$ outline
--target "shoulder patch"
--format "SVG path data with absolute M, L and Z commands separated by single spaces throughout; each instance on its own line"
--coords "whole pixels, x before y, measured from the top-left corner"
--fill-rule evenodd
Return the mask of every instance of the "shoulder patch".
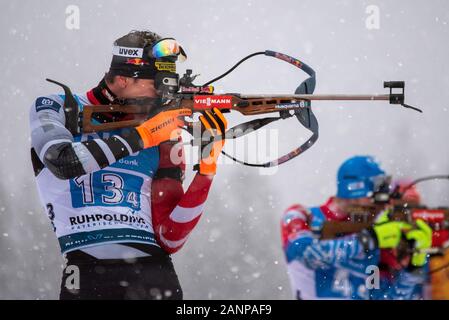
M 35 103 L 36 111 L 38 112 L 44 110 L 52 110 L 57 112 L 61 109 L 61 105 L 56 101 L 48 97 L 41 97 L 37 98 Z

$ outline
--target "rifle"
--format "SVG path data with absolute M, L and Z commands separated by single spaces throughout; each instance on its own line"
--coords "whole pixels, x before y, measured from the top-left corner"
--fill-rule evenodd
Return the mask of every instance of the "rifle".
M 430 208 L 425 206 L 395 206 L 390 209 L 389 218 L 392 221 L 402 221 L 411 224 L 418 219 L 424 220 L 433 230 L 432 243 L 432 247 L 428 252 L 434 254 L 438 253 L 449 247 L 449 207 Z M 354 207 L 349 209 L 347 221 L 328 221 L 324 222 L 321 232 L 321 239 L 330 239 L 340 237 L 346 235 L 360 232 L 364 229 L 368 228 L 374 224 L 378 212 L 374 213 L 373 207 L 365 206 L 367 207 Z
M 319 127 L 318 122 L 311 108 L 311 101 L 387 101 L 391 104 L 398 105 L 421 112 L 421 110 L 404 103 L 405 97 L 405 83 L 401 81 L 386 81 L 383 86 L 391 91 L 387 94 L 369 94 L 365 95 L 347 94 L 342 95 L 332 94 L 313 94 L 316 83 L 316 72 L 304 62 L 290 56 L 270 50 L 250 54 L 242 59 L 225 73 L 200 86 L 193 84 L 196 76 L 192 76 L 192 70 L 187 70 L 180 80 L 178 73 L 166 72 L 160 72 L 156 75 L 155 86 L 160 97 L 161 107 L 155 108 L 153 103 L 139 103 L 136 98 L 130 104 L 125 101 L 110 105 L 87 105 L 83 107 L 83 111 L 76 114 L 72 111 L 77 108 L 73 103 L 74 99 L 66 98 L 66 102 L 72 101 L 72 105 L 63 106 L 72 113 L 66 114 L 70 116 L 73 129 L 72 133 L 88 133 L 113 130 L 137 126 L 161 111 L 182 108 L 188 108 L 195 112 L 201 112 L 216 107 L 223 112 L 236 111 L 248 116 L 278 113 L 278 116 L 252 120 L 238 125 L 228 130 L 224 136 L 225 139 L 234 139 L 259 129 L 268 124 L 281 119 L 285 119 L 295 116 L 303 127 L 312 132 L 312 136 L 300 146 L 275 160 L 264 163 L 252 164 L 235 158 L 222 151 L 222 153 L 237 162 L 246 165 L 256 167 L 270 167 L 278 165 L 296 157 L 307 150 L 317 141 L 319 134 Z M 282 60 L 304 71 L 309 77 L 298 86 L 293 95 L 280 95 L 248 94 L 232 93 L 215 95 L 212 83 L 224 77 L 231 72 L 244 61 L 258 55 L 264 55 Z M 126 120 L 102 123 L 95 120 L 101 118 L 102 114 L 114 114 L 127 115 Z M 63 86 L 66 96 L 71 95 L 69 88 L 52 80 L 46 79 Z M 193 135 L 192 123 L 188 123 L 186 130 Z

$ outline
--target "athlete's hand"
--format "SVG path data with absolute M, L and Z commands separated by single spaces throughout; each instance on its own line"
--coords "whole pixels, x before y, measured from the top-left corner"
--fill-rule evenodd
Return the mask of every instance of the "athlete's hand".
M 182 117 L 191 115 L 192 111 L 189 109 L 178 109 L 161 112 L 154 117 L 146 121 L 137 127 L 136 128 L 144 144 L 144 148 L 148 148 L 159 145 L 162 142 L 172 139 L 177 139 L 181 133 L 181 128 L 184 124 Z
M 376 236 L 378 248 L 383 249 L 393 249 L 398 247 L 403 239 L 404 233 L 413 227 L 409 224 L 404 222 L 398 221 L 390 221 L 388 216 L 390 211 L 386 210 L 380 214 L 372 228 L 372 230 Z
M 420 252 L 421 250 L 430 248 L 432 243 L 432 230 L 427 223 L 420 219 L 416 220 L 416 228 L 411 230 L 406 233 L 406 239 L 410 242 L 414 252 L 412 255 L 410 263 L 413 267 L 421 267 L 425 265 L 427 261 L 427 253 Z
M 216 107 L 212 111 L 206 110 L 199 119 L 202 127 L 202 138 L 206 140 L 212 139 L 212 143 L 204 143 L 201 147 L 201 158 L 199 164 L 199 173 L 203 175 L 215 175 L 217 166 L 216 162 L 225 143 L 224 137 L 227 126 L 227 121 L 223 114 Z

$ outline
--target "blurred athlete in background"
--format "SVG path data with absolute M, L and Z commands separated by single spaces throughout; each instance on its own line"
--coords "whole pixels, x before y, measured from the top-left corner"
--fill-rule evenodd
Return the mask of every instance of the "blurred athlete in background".
M 380 276 L 378 288 L 372 288 L 367 282 L 372 272 L 371 267 L 381 264 L 381 251 L 396 249 L 404 238 L 414 243 L 414 249 L 424 249 L 430 247 L 431 237 L 431 229 L 422 221 L 417 221 L 416 228 L 401 222 L 389 221 L 387 206 L 383 204 L 378 205 L 379 215 L 375 224 L 370 228 L 359 233 L 328 240 L 320 240 L 320 229 L 325 221 L 347 221 L 349 216 L 348 211 L 351 207 L 373 205 L 373 197 L 389 184 L 389 178 L 372 156 L 355 156 L 345 161 L 338 170 L 337 181 L 337 195 L 330 198 L 323 206 L 307 208 L 298 204 L 292 206 L 285 211 L 281 223 L 283 247 L 288 265 L 288 272 L 295 297 L 301 299 L 422 299 L 422 286 L 426 280 L 425 268 L 427 263 L 427 254 L 415 253 L 403 261 L 392 279 Z

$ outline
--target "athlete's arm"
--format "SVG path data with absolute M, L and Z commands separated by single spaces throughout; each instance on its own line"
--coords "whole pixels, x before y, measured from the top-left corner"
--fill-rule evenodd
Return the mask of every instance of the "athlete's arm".
M 139 135 L 135 129 L 131 128 L 124 134 L 112 136 L 106 139 L 97 139 L 81 142 L 75 142 L 72 135 L 65 125 L 66 121 L 64 111 L 62 107 L 63 101 L 59 96 L 39 97 L 30 109 L 31 141 L 32 147 L 43 164 L 57 177 L 61 179 L 70 179 L 91 172 L 98 170 L 111 164 L 118 160 L 142 149 L 143 145 Z
M 30 116 L 32 148 L 42 163 L 57 177 L 63 179 L 68 179 L 83 175 L 90 172 L 96 171 L 108 166 L 122 158 L 146 148 L 156 146 L 162 141 L 170 139 L 172 131 L 178 128 L 182 121 L 178 117 L 183 110 L 162 112 L 155 117 L 146 121 L 137 128 L 122 129 L 121 134 L 117 134 L 107 138 L 98 138 L 81 142 L 75 142 L 72 135 L 65 125 L 66 121 L 61 99 L 57 96 L 39 97 L 31 108 Z
M 353 235 L 330 240 L 319 240 L 312 232 L 309 227 L 307 220 L 310 213 L 303 207 L 298 205 L 289 208 L 285 213 L 282 220 L 282 234 L 284 251 L 288 262 L 298 260 L 310 269 L 333 267 L 345 268 L 354 272 L 365 273 L 367 265 L 377 265 L 378 261 L 379 251 L 375 248 L 375 244 L 368 250 L 362 244 L 357 235 Z
M 152 186 L 153 224 L 159 244 L 169 253 L 173 253 L 179 250 L 186 241 L 188 236 L 199 221 L 217 168 L 217 160 L 225 142 L 225 139 L 214 139 L 214 137 L 224 135 L 227 127 L 227 122 L 224 115 L 215 107 L 212 111 L 205 111 L 199 118 L 203 131 L 207 131 L 209 135 L 213 140 L 212 145 L 206 145 L 201 148 L 201 156 L 197 173 L 187 191 L 183 193 L 182 179 L 176 179 L 176 174 L 172 173 L 177 171 L 179 176 L 183 177 L 184 163 L 182 143 L 171 147 L 170 143 L 160 145 L 160 165 L 159 170 L 162 174 L 157 174 L 159 179 L 155 179 Z M 174 159 L 178 159 L 177 163 L 173 163 Z
M 197 224 L 202 214 L 205 203 L 213 180 L 213 176 L 197 173 L 185 194 L 182 185 L 185 167 L 182 146 L 181 144 L 175 145 L 172 143 L 164 143 L 159 146 L 160 154 L 160 166 L 155 178 L 152 183 L 152 219 L 154 228 L 158 242 L 165 251 L 169 253 L 174 253 L 180 249 L 186 241 L 189 235 Z M 170 153 L 183 161 L 178 161 L 175 165 L 170 157 Z

